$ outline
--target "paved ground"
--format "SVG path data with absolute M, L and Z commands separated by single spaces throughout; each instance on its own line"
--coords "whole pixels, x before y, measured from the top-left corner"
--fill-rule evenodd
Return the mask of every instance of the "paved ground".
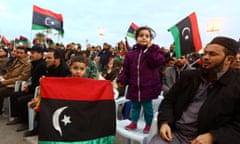
M 31 137 L 27 138 L 27 139 L 23 137 L 24 132 L 16 132 L 16 129 L 21 125 L 12 125 L 10 126 L 6 125 L 8 118 L 6 117 L 0 116 L 0 144 L 37 144 L 37 137 Z M 126 144 L 128 143 L 127 139 L 119 135 L 116 135 L 116 137 L 115 144 Z M 138 144 L 136 141 L 134 144 Z
M 25 133 L 23 132 L 16 132 L 16 129 L 20 126 L 18 125 L 12 125 L 10 126 L 6 125 L 6 124 L 8 120 L 8 118 L 6 117 L 0 116 L 0 144 L 37 144 L 36 139 L 38 138 L 36 137 L 31 137 L 31 139 L 24 139 L 23 134 Z

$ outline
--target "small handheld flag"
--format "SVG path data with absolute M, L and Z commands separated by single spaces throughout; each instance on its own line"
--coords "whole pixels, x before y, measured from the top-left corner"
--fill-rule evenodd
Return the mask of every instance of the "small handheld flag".
M 1 37 L 1 43 L 6 44 L 4 45 L 9 45 L 10 43 L 10 42 L 3 34 Z
M 138 26 L 134 23 L 132 22 L 127 32 L 127 36 L 133 38 L 135 38 L 136 31 L 138 28 Z

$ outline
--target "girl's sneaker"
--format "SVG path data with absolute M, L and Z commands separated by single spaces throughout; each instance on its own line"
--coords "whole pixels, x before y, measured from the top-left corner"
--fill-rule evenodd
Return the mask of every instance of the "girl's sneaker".
M 146 124 L 144 130 L 143 128 L 143 133 L 148 134 L 150 130 L 151 126 L 151 125 Z
M 125 129 L 130 130 L 136 130 L 137 128 L 137 123 L 135 122 L 131 122 L 129 125 L 125 126 Z

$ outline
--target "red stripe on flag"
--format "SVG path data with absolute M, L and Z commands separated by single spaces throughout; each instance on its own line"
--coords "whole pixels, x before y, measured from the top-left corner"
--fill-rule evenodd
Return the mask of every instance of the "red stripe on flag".
M 35 5 L 33 7 L 33 11 L 37 13 L 39 13 L 45 15 L 50 16 L 57 19 L 61 22 L 63 22 L 63 19 L 62 14 L 55 13 L 49 10 L 41 8 Z
M 193 13 L 189 15 L 189 20 L 190 18 L 192 28 L 193 40 L 194 46 L 196 51 L 198 51 L 202 48 L 202 44 L 199 32 L 197 20 L 195 12 L 193 12 Z
M 136 30 L 138 29 L 138 26 L 134 23 L 132 21 L 131 26 L 132 28 Z
M 113 88 L 111 82 L 106 80 L 97 80 L 85 78 L 75 78 L 71 77 L 67 78 L 59 78 L 47 77 L 49 78 L 45 78 L 41 79 L 40 84 L 40 94 L 42 98 L 56 99 L 67 100 L 91 101 L 108 100 L 113 100 L 114 98 Z
M 10 44 L 9 40 L 4 36 L 2 36 L 2 41 L 3 43 L 8 45 L 9 44 Z

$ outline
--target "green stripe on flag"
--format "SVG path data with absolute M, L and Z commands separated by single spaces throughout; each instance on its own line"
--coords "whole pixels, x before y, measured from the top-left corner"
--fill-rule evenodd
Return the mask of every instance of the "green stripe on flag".
M 179 30 L 177 26 L 174 26 L 169 29 L 171 32 L 173 36 L 174 40 L 175 49 L 176 57 L 179 58 L 181 57 L 181 47 L 180 38 L 180 34 Z
M 39 141 L 38 144 L 114 144 L 115 138 L 115 136 L 106 136 L 108 137 L 104 137 L 91 140 L 85 141 L 69 142 L 51 141 Z
M 128 32 L 127 35 L 128 36 L 132 38 L 135 38 L 135 34 Z
M 47 27 L 42 26 L 34 24 L 32 24 L 32 28 L 33 30 L 37 30 L 48 29 Z

